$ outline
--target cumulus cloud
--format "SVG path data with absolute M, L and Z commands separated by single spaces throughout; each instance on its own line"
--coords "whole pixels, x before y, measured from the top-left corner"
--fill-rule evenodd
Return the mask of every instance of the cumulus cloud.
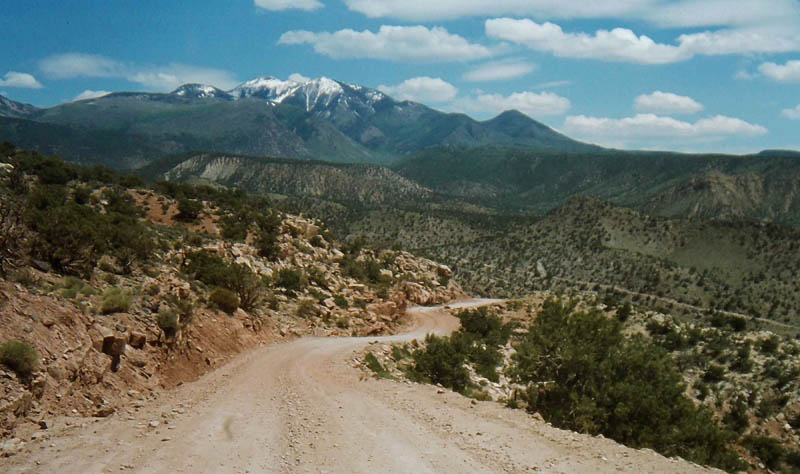
M 240 82 L 230 72 L 222 70 L 175 63 L 159 66 L 148 66 L 126 63 L 102 56 L 82 53 L 67 53 L 48 57 L 40 61 L 39 66 L 46 75 L 55 79 L 64 79 L 81 77 L 104 78 L 115 78 L 124 79 L 156 90 L 167 91 L 187 83 L 201 83 L 215 86 L 224 89 L 232 88 Z
M 761 64 L 758 69 L 761 74 L 770 79 L 781 82 L 796 82 L 800 81 L 800 60 L 789 60 L 783 65 L 770 62 L 766 62 Z
M 445 20 L 468 16 L 521 15 L 556 18 L 582 18 L 622 16 L 641 10 L 656 3 L 652 0 L 607 0 L 599 2 L 586 2 L 582 0 L 539 0 L 535 1 L 513 0 L 439 0 L 432 2 L 425 0 L 344 0 L 349 8 L 373 18 L 380 17 L 390 17 L 413 21 Z
M 796 120 L 800 120 L 800 105 L 797 105 L 797 106 L 793 108 L 783 109 L 781 115 L 789 119 Z
M 531 49 L 569 58 L 587 58 L 611 61 L 650 64 L 663 64 L 687 60 L 697 55 L 716 55 L 754 53 L 773 53 L 800 50 L 800 36 L 796 33 L 782 33 L 756 29 L 748 30 L 722 30 L 680 35 L 677 39 L 677 45 L 658 43 L 646 35 L 638 35 L 630 29 L 620 28 L 609 30 L 599 30 L 592 34 L 582 32 L 574 33 L 564 32 L 560 26 L 551 22 L 537 23 L 529 19 L 498 18 L 485 21 L 486 34 L 491 37 L 523 45 Z
M 439 78 L 433 78 L 424 76 L 409 79 L 395 86 L 388 86 L 382 85 L 378 87 L 379 90 L 399 100 L 409 100 L 417 102 L 447 102 L 453 99 L 458 94 L 458 89 L 451 84 Z
M 749 123 L 740 119 L 719 115 L 699 120 L 693 123 L 653 114 L 639 114 L 634 116 L 620 119 L 592 117 L 582 115 L 566 117 L 564 131 L 580 139 L 609 143 L 627 143 L 638 140 L 652 140 L 659 141 L 679 139 L 698 141 L 716 140 L 726 137 L 755 137 L 768 133 L 767 129 L 759 125 Z
M 298 9 L 308 11 L 312 11 L 324 7 L 323 4 L 316 0 L 254 0 L 255 6 L 270 11 L 278 11 L 290 9 Z
M 746 27 L 757 26 L 768 27 L 797 25 L 800 18 L 800 5 L 794 0 L 771 0 L 767 2 L 743 0 L 611 0 L 588 2 L 584 0 L 538 0 L 534 1 L 518 0 L 440 0 L 433 2 L 426 0 L 344 0 L 349 8 L 373 18 L 382 17 L 391 17 L 409 21 L 439 21 L 471 16 L 524 16 L 541 19 L 610 18 L 623 18 L 643 21 L 662 27 L 678 28 L 719 27 Z
M 40 89 L 44 86 L 31 74 L 13 71 L 10 71 L 5 74 L 4 79 L 0 78 L 0 87 L 10 87 L 34 89 Z
M 697 55 L 719 55 L 765 53 L 775 53 L 788 52 L 800 50 L 800 35 L 797 30 L 783 31 L 776 29 L 749 28 L 747 29 L 739 29 L 712 31 L 682 35 L 678 37 L 679 47 L 687 59 Z
M 539 117 L 561 115 L 565 113 L 572 107 L 568 99 L 551 92 L 545 92 L 537 93 L 525 91 L 511 94 L 507 96 L 480 92 L 476 96 L 461 98 L 453 102 L 453 108 L 459 111 L 484 116 L 493 115 L 508 110 L 517 110 L 532 117 Z
M 110 91 L 98 90 L 86 90 L 73 98 L 73 101 L 77 101 L 96 98 L 101 97 L 110 93 Z
M 635 108 L 640 111 L 668 114 L 691 114 L 699 112 L 704 109 L 703 105 L 688 96 L 681 96 L 673 93 L 658 91 L 652 93 L 640 95 L 635 99 Z
M 674 62 L 685 58 L 677 46 L 658 44 L 645 35 L 637 36 L 632 30 L 621 28 L 610 30 L 599 30 L 593 35 L 582 33 L 565 33 L 560 26 L 550 22 L 540 24 L 528 19 L 499 18 L 487 20 L 485 24 L 486 34 L 491 37 L 523 45 L 535 50 L 551 53 L 560 57 L 601 59 L 609 61 L 622 61 L 658 64 Z
M 292 45 L 307 44 L 312 45 L 315 51 L 335 59 L 356 58 L 366 58 L 396 61 L 423 62 L 436 62 L 459 61 L 485 58 L 493 55 L 490 49 L 482 45 L 471 43 L 461 36 L 449 33 L 446 29 L 439 27 L 428 28 L 423 26 L 390 26 L 384 25 L 376 32 L 345 29 L 334 32 L 324 32 L 318 33 L 301 30 L 288 31 L 281 36 L 278 43 Z
M 300 83 L 305 83 L 310 81 L 310 78 L 302 75 L 298 73 L 292 73 L 288 78 L 288 80 Z
M 464 80 L 474 82 L 479 82 L 505 80 L 513 79 L 527 75 L 535 69 L 535 65 L 524 61 L 514 60 L 509 61 L 500 61 L 487 63 L 473 69 L 464 75 Z

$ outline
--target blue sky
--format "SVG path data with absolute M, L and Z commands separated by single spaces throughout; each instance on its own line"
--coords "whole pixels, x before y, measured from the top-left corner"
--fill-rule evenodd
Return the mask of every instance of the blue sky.
M 608 0 L 593 2 L 576 0 L 211 0 L 178 1 L 0 0 L 0 95 L 44 107 L 110 91 L 131 90 L 168 91 L 185 82 L 202 82 L 226 89 L 260 75 L 299 80 L 321 76 L 380 89 L 397 98 L 415 100 L 441 110 L 464 112 L 480 120 L 513 107 L 572 137 L 613 147 L 743 153 L 769 148 L 800 148 L 800 0 Z

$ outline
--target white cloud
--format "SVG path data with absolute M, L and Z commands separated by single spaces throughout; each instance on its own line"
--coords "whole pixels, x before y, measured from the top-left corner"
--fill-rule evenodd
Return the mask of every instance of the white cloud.
M 593 35 L 582 33 L 565 33 L 560 26 L 549 22 L 540 24 L 528 19 L 499 18 L 487 20 L 485 24 L 486 34 L 491 37 L 521 44 L 538 51 L 548 52 L 560 57 L 601 59 L 609 61 L 623 61 L 656 64 L 668 63 L 684 59 L 683 54 L 676 46 L 655 43 L 652 39 L 644 35 L 638 36 L 630 30 L 621 28 L 610 30 L 599 30 Z
M 787 118 L 794 120 L 800 120 L 800 105 L 795 106 L 797 107 L 787 109 L 783 109 L 781 115 Z
M 399 100 L 408 100 L 425 103 L 428 102 L 447 102 L 453 99 L 458 94 L 458 89 L 451 84 L 439 78 L 424 77 L 424 76 L 409 79 L 396 86 L 386 86 L 382 85 L 378 87 L 379 90 Z
M 717 55 L 790 52 L 800 50 L 800 34 L 795 30 L 783 31 L 779 29 L 759 28 L 723 30 L 682 35 L 678 37 L 678 42 L 682 51 L 687 59 L 695 55 Z
M 299 73 L 292 73 L 288 78 L 288 80 L 300 83 L 305 83 L 310 81 L 310 78 L 302 75 Z
M 567 86 L 572 84 L 573 82 L 569 80 L 560 80 L 556 81 L 551 81 L 538 84 L 533 87 L 536 89 L 548 89 Z
M 677 38 L 677 45 L 658 43 L 645 35 L 638 35 L 628 28 L 617 28 L 610 30 L 599 30 L 592 34 L 582 32 L 574 33 L 564 32 L 560 26 L 551 22 L 537 23 L 529 19 L 498 18 L 485 21 L 485 29 L 488 36 L 523 45 L 538 51 L 548 52 L 560 57 L 575 58 L 587 58 L 611 61 L 650 64 L 663 64 L 687 60 L 697 55 L 716 55 L 758 53 L 773 53 L 800 50 L 800 35 L 795 31 L 772 31 L 761 29 L 747 29 L 711 31 L 682 35 Z
M 691 114 L 699 112 L 704 109 L 703 105 L 688 96 L 681 96 L 673 93 L 658 91 L 645 95 L 639 95 L 635 100 L 635 110 L 665 114 Z
M 316 0 L 253 0 L 256 7 L 271 11 L 278 11 L 290 9 L 298 9 L 308 11 L 312 11 L 324 7 L 324 5 Z
M 101 97 L 110 93 L 110 91 L 98 90 L 86 90 L 73 98 L 73 101 L 77 101 L 96 98 Z
M 486 46 L 470 43 L 463 37 L 448 33 L 446 29 L 439 27 L 427 28 L 423 26 L 392 26 L 382 25 L 378 32 L 364 31 L 355 31 L 351 29 L 340 30 L 333 33 L 327 32 L 317 33 L 301 30 L 288 31 L 281 36 L 278 43 L 291 45 L 302 44 L 312 44 L 315 51 L 335 59 L 356 58 L 366 58 L 399 61 L 437 62 L 472 60 L 488 57 L 493 54 Z
M 672 140 L 679 139 L 697 141 L 707 141 L 736 136 L 754 137 L 768 133 L 767 129 L 759 125 L 749 123 L 743 120 L 719 115 L 699 120 L 693 123 L 651 114 L 639 114 L 635 116 L 619 119 L 591 117 L 580 115 L 565 118 L 564 130 L 576 138 L 604 143 L 624 144 L 639 140 L 669 141 L 670 148 L 677 148 Z
M 800 81 L 800 60 L 789 60 L 783 65 L 770 62 L 762 63 L 759 67 L 759 72 L 770 79 L 781 82 L 795 82 Z
M 534 117 L 561 115 L 565 113 L 571 108 L 570 100 L 551 92 L 534 93 L 526 91 L 511 94 L 507 96 L 479 92 L 476 96 L 461 98 L 453 102 L 453 108 L 459 111 L 484 116 L 496 114 L 508 110 L 517 110 L 527 115 Z
M 473 69 L 464 75 L 464 80 L 474 82 L 494 81 L 514 79 L 528 74 L 535 69 L 535 65 L 524 61 L 514 60 L 510 61 L 499 61 L 487 63 L 483 65 Z
M 800 19 L 800 5 L 794 0 L 772 0 L 768 1 L 736 0 L 609 0 L 602 1 L 570 0 L 440 0 L 433 2 L 427 0 L 344 0 L 349 8 L 373 18 L 382 17 L 391 17 L 409 21 L 439 21 L 471 16 L 525 16 L 544 20 L 586 18 L 623 18 L 631 20 L 640 20 L 662 27 L 672 28 L 776 26 L 797 25 Z
M 800 10 L 796 1 L 788 0 L 753 1 L 749 0 L 688 0 L 676 1 L 663 1 L 659 7 L 650 10 L 649 14 L 645 14 L 646 19 L 657 25 L 665 27 L 739 26 L 763 25 L 772 24 L 783 24 L 790 20 L 800 18 Z
M 48 57 L 40 61 L 39 65 L 41 70 L 48 76 L 55 79 L 63 79 L 79 77 L 119 77 L 124 76 L 125 66 L 121 63 L 112 59 L 97 55 L 78 53 L 67 53 Z
M 580 0 L 539 0 L 535 1 L 517 0 L 438 0 L 434 2 L 427 0 L 344 0 L 349 8 L 373 18 L 382 17 L 392 17 L 412 21 L 422 21 L 445 20 L 468 16 L 524 15 L 553 18 L 586 18 L 628 15 L 657 3 L 653 0 L 610 0 L 591 2 Z
M 167 91 L 187 83 L 199 83 L 211 85 L 224 89 L 232 88 L 240 82 L 230 72 L 222 70 L 175 63 L 159 66 L 147 66 L 125 63 L 104 56 L 79 53 L 69 53 L 47 57 L 39 62 L 39 66 L 47 76 L 57 79 L 63 79 L 81 77 L 110 78 L 118 78 L 127 80 L 155 90 Z
M 12 87 L 34 89 L 40 89 L 44 86 L 31 74 L 13 71 L 10 71 L 5 74 L 5 79 L 0 79 L 0 87 Z
M 144 85 L 143 86 L 165 91 L 172 90 L 186 83 L 197 83 L 211 85 L 226 90 L 235 87 L 239 82 L 229 71 L 194 66 L 177 63 L 171 63 L 165 66 L 156 67 L 128 74 L 125 79 Z

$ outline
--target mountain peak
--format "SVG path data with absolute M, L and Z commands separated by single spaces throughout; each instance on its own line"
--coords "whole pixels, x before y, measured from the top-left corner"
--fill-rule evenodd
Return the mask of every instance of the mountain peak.
M 196 83 L 189 83 L 181 86 L 171 92 L 170 94 L 186 98 L 195 98 L 200 99 L 209 98 L 230 97 L 227 93 L 213 86 Z
M 532 120 L 531 118 L 523 113 L 516 109 L 511 109 L 502 112 L 496 116 L 493 120 L 523 119 Z

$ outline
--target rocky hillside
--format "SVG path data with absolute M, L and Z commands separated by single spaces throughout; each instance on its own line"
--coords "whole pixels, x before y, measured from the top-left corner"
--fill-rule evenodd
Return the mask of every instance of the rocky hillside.
M 323 162 L 256 158 L 252 157 L 206 154 L 184 156 L 156 163 L 141 172 L 148 177 L 179 182 L 207 183 L 232 187 L 240 187 L 252 193 L 271 194 L 323 199 L 356 207 L 371 207 L 430 199 L 434 195 L 431 191 L 383 167 L 372 165 L 351 165 Z M 180 162 L 171 167 L 176 160 Z
M 25 441 L 12 437 L 18 427 L 34 423 L 46 428 L 49 417 L 67 413 L 106 417 L 121 407 L 135 407 L 169 387 L 193 379 L 252 345 L 310 334 L 321 336 L 382 334 L 391 332 L 408 305 L 442 303 L 462 293 L 447 267 L 400 252 L 377 252 L 334 242 L 320 222 L 270 209 L 262 199 L 190 186 L 166 185 L 155 190 L 144 188 L 131 177 L 120 177 L 108 171 L 77 167 L 5 147 L 0 185 L 0 224 L 3 238 L 0 264 L 0 390 L 0 424 L 3 454 L 12 453 Z
M 730 311 L 794 326 L 800 325 L 795 316 L 800 308 L 795 283 L 800 268 L 794 256 L 800 245 L 800 235 L 795 229 L 767 224 L 730 223 L 698 220 L 673 220 L 653 217 L 590 198 L 577 197 L 540 219 L 515 219 L 467 218 L 456 213 L 433 215 L 403 211 L 383 214 L 377 211 L 363 215 L 352 222 L 348 231 L 363 235 L 367 240 L 410 250 L 450 265 L 461 283 L 472 293 L 494 297 L 512 297 L 535 290 L 562 288 L 578 285 L 588 289 L 598 286 L 622 288 L 646 298 L 658 298 L 661 304 L 679 303 L 698 308 Z

